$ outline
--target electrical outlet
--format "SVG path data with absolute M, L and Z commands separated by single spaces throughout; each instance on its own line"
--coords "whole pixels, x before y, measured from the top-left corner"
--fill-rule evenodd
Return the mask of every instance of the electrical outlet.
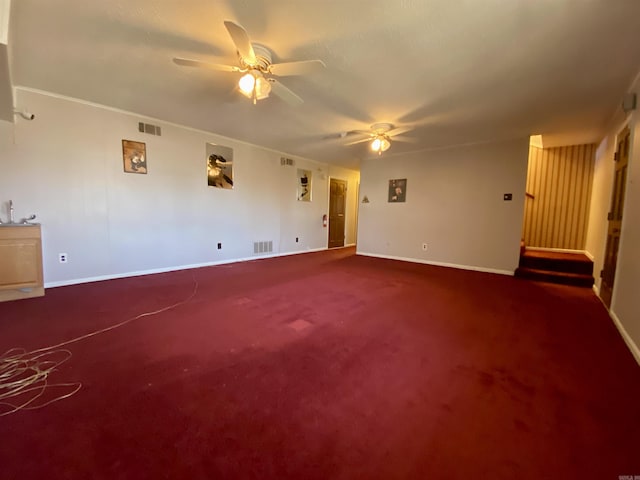
M 299 238 L 297 236 L 295 240 L 296 242 L 297 244 L 299 242 Z
M 422 245 L 422 249 L 423 251 L 427 251 L 428 249 L 428 245 L 427 243 L 423 243 Z
M 68 254 L 66 253 L 59 253 L 59 263 L 67 263 L 68 259 Z
M 222 249 L 222 243 L 218 242 L 220 243 L 217 243 L 217 248 L 218 250 Z

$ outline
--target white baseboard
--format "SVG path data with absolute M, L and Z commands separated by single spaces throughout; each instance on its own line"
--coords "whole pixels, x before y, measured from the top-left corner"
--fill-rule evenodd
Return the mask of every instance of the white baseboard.
M 264 259 L 315 252 L 327 250 L 327 246 L 320 248 L 310 249 L 298 251 L 268 254 L 241 258 L 231 259 L 176 266 L 158 268 L 139 271 L 128 272 L 75 279 L 51 282 L 45 282 L 45 288 L 51 288 L 81 284 L 86 283 L 124 278 L 162 273 L 213 266 L 241 262 Z
M 593 256 L 588 252 L 584 250 L 566 249 L 558 248 L 536 247 L 526 246 L 527 251 L 528 250 L 541 251 L 545 251 L 563 253 L 567 253 L 584 254 L 593 261 Z
M 628 333 L 624 327 L 622 323 L 615 313 L 605 305 L 601 298 L 599 294 L 599 289 L 594 283 L 593 289 L 598 299 L 602 303 L 603 307 L 607 310 L 609 315 L 621 336 L 634 357 L 638 364 L 640 365 L 640 349 L 638 346 Z
M 620 320 L 617 316 L 613 311 L 609 310 L 609 314 L 613 321 L 619 332 L 635 359 L 640 366 L 640 349 L 628 333 Z
M 513 271 L 480 267 L 476 266 L 462 265 L 443 262 L 439 262 L 420 259 L 378 254 L 371 253 L 367 252 L 357 251 L 356 254 L 359 255 L 379 258 L 402 261 L 423 264 L 467 270 L 477 271 L 487 273 L 491 273 L 511 276 L 515 275 Z

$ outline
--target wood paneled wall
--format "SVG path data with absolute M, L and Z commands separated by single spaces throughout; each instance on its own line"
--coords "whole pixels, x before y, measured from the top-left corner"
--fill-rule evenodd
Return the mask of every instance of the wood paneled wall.
M 543 149 L 530 146 L 527 182 L 527 193 L 534 197 L 526 196 L 523 236 L 526 246 L 580 250 L 585 250 L 588 216 L 594 168 L 596 144 L 590 144 Z

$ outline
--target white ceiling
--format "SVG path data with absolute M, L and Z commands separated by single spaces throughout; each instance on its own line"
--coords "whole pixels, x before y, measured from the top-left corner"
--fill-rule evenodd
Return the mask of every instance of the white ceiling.
M 10 33 L 11 72 L 14 85 L 34 88 L 82 99 L 205 130 L 293 154 L 355 168 L 369 154 L 366 144 L 343 146 L 356 137 L 339 138 L 339 132 L 366 128 L 374 122 L 390 122 L 398 126 L 413 126 L 414 144 L 394 142 L 386 156 L 447 146 L 542 134 L 555 143 L 580 143 L 599 139 L 640 67 L 640 0 L 181 0 L 13 0 Z M 176 56 L 237 65 L 235 48 L 222 22 L 229 19 L 244 26 L 254 41 L 272 49 L 274 62 L 321 58 L 328 68 L 313 76 L 282 78 L 282 83 L 306 100 L 303 105 L 293 108 L 274 96 L 255 105 L 234 90 L 239 74 L 180 67 L 171 61 Z

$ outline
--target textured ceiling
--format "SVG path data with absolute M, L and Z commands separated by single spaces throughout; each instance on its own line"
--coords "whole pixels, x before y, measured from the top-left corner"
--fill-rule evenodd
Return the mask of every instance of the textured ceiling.
M 120 0 L 21 0 L 12 2 L 10 38 L 10 63 L 14 85 L 40 89 L 94 102 L 201 129 L 297 155 L 352 167 L 370 155 L 365 144 L 343 146 L 356 137 L 340 138 L 340 132 L 366 128 L 374 122 L 390 122 L 398 126 L 412 126 L 415 143 L 393 143 L 386 156 L 447 146 L 542 134 L 558 143 L 578 143 L 598 140 L 620 104 L 621 98 L 640 68 L 640 0 Z M 229 19 L 244 26 L 254 42 L 268 46 L 273 53 L 273 62 L 321 58 L 328 68 L 316 75 L 282 78 L 282 83 L 306 100 L 304 104 L 294 108 L 273 95 L 255 106 L 235 90 L 238 74 L 180 67 L 171 61 L 176 56 L 237 65 L 235 48 L 222 22 Z

